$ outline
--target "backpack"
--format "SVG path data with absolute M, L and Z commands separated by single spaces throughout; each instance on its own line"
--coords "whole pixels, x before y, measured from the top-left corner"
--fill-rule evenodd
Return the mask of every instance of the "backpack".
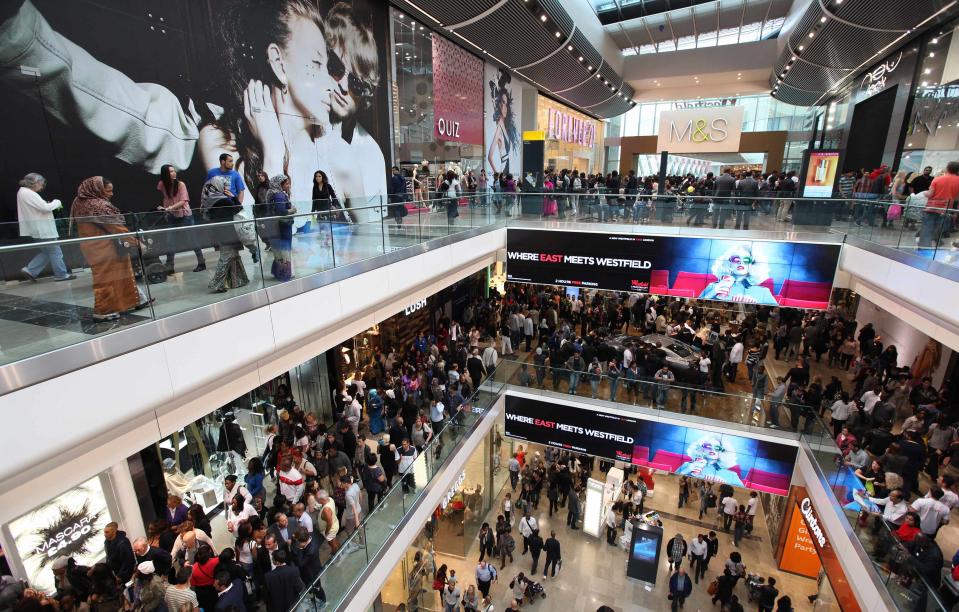
M 573 181 L 573 190 L 578 191 L 582 189 L 582 185 L 581 180 L 578 176 Z

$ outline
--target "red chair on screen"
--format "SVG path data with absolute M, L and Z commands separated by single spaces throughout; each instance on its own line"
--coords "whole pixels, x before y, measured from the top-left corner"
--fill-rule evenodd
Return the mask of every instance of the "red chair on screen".
M 790 484 L 790 477 L 786 475 L 775 473 L 754 468 L 749 470 L 743 483 L 748 487 L 759 491 L 783 495 L 787 495 Z
M 693 298 L 699 296 L 708 284 L 716 281 L 717 277 L 708 273 L 696 273 L 679 271 L 676 280 L 669 292 L 669 296 L 688 297 Z
M 652 460 L 647 463 L 648 467 L 667 471 L 674 472 L 684 463 L 691 459 L 688 455 L 661 450 L 657 450 Z
M 649 293 L 660 295 L 669 295 L 668 280 L 669 274 L 668 270 L 651 270 Z
M 831 286 L 830 282 L 810 282 L 787 279 L 783 284 L 777 299 L 780 305 L 789 307 L 812 308 L 827 308 Z
M 645 466 L 649 465 L 649 447 L 636 445 L 638 446 L 634 446 L 632 461 L 633 464 L 639 466 Z

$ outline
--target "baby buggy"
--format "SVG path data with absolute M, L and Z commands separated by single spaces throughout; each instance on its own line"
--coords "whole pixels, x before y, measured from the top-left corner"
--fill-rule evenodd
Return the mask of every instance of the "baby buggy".
M 522 573 L 519 573 L 509 585 L 513 591 L 513 595 L 521 604 L 525 599 L 531 603 L 537 598 L 545 598 L 546 594 L 542 585 L 531 580 Z
M 765 579 L 757 574 L 747 573 L 745 580 L 745 584 L 747 589 L 747 597 L 749 602 L 758 602 L 762 594 L 762 590 L 765 585 Z
M 540 583 L 527 579 L 526 578 L 525 596 L 531 603 L 537 597 L 545 599 L 546 595 L 544 588 Z

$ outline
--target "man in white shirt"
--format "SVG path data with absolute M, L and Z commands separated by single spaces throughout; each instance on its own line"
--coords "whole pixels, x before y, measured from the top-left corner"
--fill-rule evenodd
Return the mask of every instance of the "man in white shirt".
M 744 346 L 741 340 L 737 340 L 730 351 L 728 367 L 728 378 L 730 382 L 735 382 L 739 365 L 743 359 Z
M 751 533 L 753 528 L 753 523 L 758 510 L 759 503 L 758 498 L 758 492 L 752 491 L 746 505 L 746 513 L 748 518 L 748 522 L 746 526 L 746 530 Z
M 519 530 L 523 538 L 524 544 L 524 548 L 522 554 L 525 555 L 529 549 L 529 539 L 533 532 L 539 528 L 538 523 L 536 518 L 531 516 L 528 507 L 524 510 L 524 515 L 519 522 Z
M 895 489 L 890 491 L 888 497 L 884 498 L 867 497 L 869 501 L 883 508 L 881 517 L 890 525 L 894 528 L 901 525 L 907 512 L 909 511 L 909 505 L 904 499 L 901 490 Z M 878 515 L 880 513 L 873 513 Z
M 720 503 L 723 510 L 723 529 L 727 532 L 729 531 L 733 517 L 737 510 L 739 505 L 737 500 L 731 495 L 723 498 Z
M 955 478 L 950 475 L 942 475 L 938 477 L 936 484 L 943 490 L 943 497 L 939 500 L 951 510 L 959 506 L 959 496 L 954 492 L 953 488 L 955 484 Z M 931 489 L 926 495 L 928 498 L 931 494 Z
M 628 369 L 633 360 L 633 353 L 631 349 L 627 346 L 624 350 L 623 361 L 623 370 Z
M 866 414 L 871 415 L 875 406 L 880 400 L 879 388 L 878 387 L 874 390 L 872 389 L 865 392 L 860 398 L 862 403 L 863 410 Z
M 279 492 L 292 502 L 298 501 L 301 497 L 305 488 L 305 479 L 301 472 L 294 467 L 290 457 L 285 457 L 278 472 L 279 488 Z
M 691 566 L 694 576 L 695 582 L 698 583 L 699 579 L 705 575 L 706 569 L 705 562 L 707 551 L 707 543 L 702 533 L 697 536 L 690 541 L 689 546 L 689 553 L 691 557 Z
M 930 496 L 918 499 L 911 504 L 910 509 L 918 513 L 920 517 L 920 528 L 922 533 L 934 539 L 941 525 L 949 522 L 950 511 L 948 507 L 940 501 L 943 496 L 943 490 L 937 486 L 933 486 L 929 492 Z
M 605 523 L 607 535 L 607 541 L 608 545 L 616 546 L 616 513 L 612 506 L 609 507 L 605 519 Z

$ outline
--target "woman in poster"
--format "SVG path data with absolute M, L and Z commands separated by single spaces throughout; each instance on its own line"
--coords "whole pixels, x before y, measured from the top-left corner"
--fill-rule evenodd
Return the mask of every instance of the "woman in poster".
M 32 99 L 40 92 L 45 107 L 59 123 L 110 144 L 117 159 L 155 174 L 163 162 L 188 169 L 196 157 L 204 168 L 216 168 L 221 152 L 238 156 L 237 169 L 250 184 L 261 169 L 273 176 L 285 172 L 298 187 L 292 199 L 309 201 L 312 172 L 318 167 L 327 168 L 337 192 L 354 206 L 385 197 L 385 165 L 382 151 L 356 117 L 360 108 L 368 108 L 379 84 L 379 53 L 369 27 L 356 22 L 350 3 L 338 2 L 325 15 L 310 0 L 278 0 L 274 2 L 224 0 L 213 24 L 217 65 L 199 91 L 184 103 L 164 85 L 137 82 L 101 61 L 54 30 L 29 0 L 0 25 L 0 70 L 5 85 Z M 376 208 L 352 214 L 354 222 L 378 219 Z M 35 80 L 20 78 L 19 65 L 29 65 L 39 72 Z
M 777 306 L 778 304 L 768 288 L 760 284 L 769 278 L 767 266 L 757 261 L 753 255 L 751 245 L 744 243 L 732 247 L 714 262 L 711 273 L 720 279 L 707 285 L 699 296 L 700 299 L 706 299 Z
M 712 482 L 718 482 L 741 487 L 745 486 L 738 474 L 730 469 L 739 463 L 735 449 L 726 448 L 718 436 L 709 434 L 689 445 L 686 453 L 692 458 L 680 466 L 676 473 L 682 475 L 686 475 Z
M 511 173 L 510 162 L 513 153 L 517 150 L 519 138 L 515 124 L 512 92 L 510 87 L 511 75 L 503 69 L 499 69 L 497 82 L 489 81 L 490 94 L 493 104 L 493 113 L 492 120 L 495 125 L 493 136 L 488 151 L 487 158 L 492 172 L 506 174 Z

